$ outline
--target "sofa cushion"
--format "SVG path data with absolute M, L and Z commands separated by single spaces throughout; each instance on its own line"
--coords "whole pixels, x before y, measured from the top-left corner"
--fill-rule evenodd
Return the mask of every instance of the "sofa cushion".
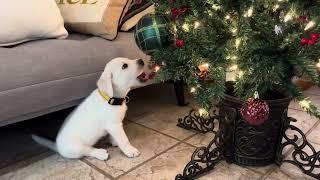
M 0 46 L 7 46 L 16 44 L 32 40 L 50 38 L 63 38 L 67 37 L 68 33 L 64 27 L 64 22 L 58 7 L 55 0 L 29 0 L 25 1 L 17 0 L 10 0 L 8 1 L 2 1 L 0 8 L 0 18 L 1 16 L 0 25 Z
M 52 39 L 48 40 L 35 41 L 8 48 L 0 48 L 0 75 L 1 79 L 0 84 L 0 92 L 33 85 L 37 84 L 86 74 L 90 74 L 102 71 L 106 63 L 113 58 L 121 56 L 131 58 L 145 57 L 135 44 L 134 38 L 132 33 L 120 33 L 118 38 L 114 41 L 108 41 L 102 38 L 82 35 L 78 34 L 71 34 L 67 39 L 61 40 Z
M 118 33 L 118 29 L 119 23 L 125 14 L 131 4 L 132 0 L 90 0 L 76 1 L 72 2 L 68 0 L 57 0 L 60 9 L 63 17 L 65 21 L 67 29 L 82 33 L 90 34 L 102 37 L 109 40 L 114 40 Z

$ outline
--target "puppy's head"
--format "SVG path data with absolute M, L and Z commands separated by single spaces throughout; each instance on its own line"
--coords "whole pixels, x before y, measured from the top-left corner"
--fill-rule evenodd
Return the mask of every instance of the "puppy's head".
M 131 88 L 138 86 L 140 86 L 142 82 L 140 76 L 145 73 L 143 71 L 144 65 L 144 61 L 141 59 L 132 60 L 125 58 L 116 58 L 112 60 L 106 65 L 106 66 L 97 84 L 99 89 L 100 89 L 107 93 L 109 96 L 114 97 L 122 97 L 126 95 Z

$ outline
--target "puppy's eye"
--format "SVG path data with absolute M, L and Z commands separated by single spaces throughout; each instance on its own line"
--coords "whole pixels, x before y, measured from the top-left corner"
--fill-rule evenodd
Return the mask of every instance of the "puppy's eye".
M 128 66 L 129 65 L 125 63 L 124 65 L 123 63 L 122 69 L 126 69 Z

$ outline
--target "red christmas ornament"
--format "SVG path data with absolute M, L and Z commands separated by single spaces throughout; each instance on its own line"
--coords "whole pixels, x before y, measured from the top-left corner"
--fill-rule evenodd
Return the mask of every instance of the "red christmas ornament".
M 175 0 L 168 0 L 168 4 L 169 3 L 171 4 L 175 2 Z
M 181 48 L 182 47 L 185 45 L 184 40 L 180 39 L 176 39 L 176 43 L 175 43 L 177 47 Z
M 303 45 L 307 45 L 309 40 L 306 38 L 301 38 L 300 44 Z
M 172 16 L 175 18 L 177 18 L 180 14 L 180 12 L 178 8 L 172 8 L 171 11 Z
M 245 102 L 243 106 L 240 111 L 242 118 L 251 125 L 256 126 L 263 124 L 269 117 L 269 107 L 267 103 L 258 97 L 258 93 L 255 93 L 255 98 L 250 98 L 247 100 Z

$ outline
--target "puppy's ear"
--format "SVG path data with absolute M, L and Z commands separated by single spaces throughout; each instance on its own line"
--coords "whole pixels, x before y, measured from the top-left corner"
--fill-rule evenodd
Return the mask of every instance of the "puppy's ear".
M 113 90 L 112 79 L 112 75 L 111 68 L 107 65 L 105 69 L 97 83 L 98 88 L 104 92 L 110 97 L 113 97 Z

